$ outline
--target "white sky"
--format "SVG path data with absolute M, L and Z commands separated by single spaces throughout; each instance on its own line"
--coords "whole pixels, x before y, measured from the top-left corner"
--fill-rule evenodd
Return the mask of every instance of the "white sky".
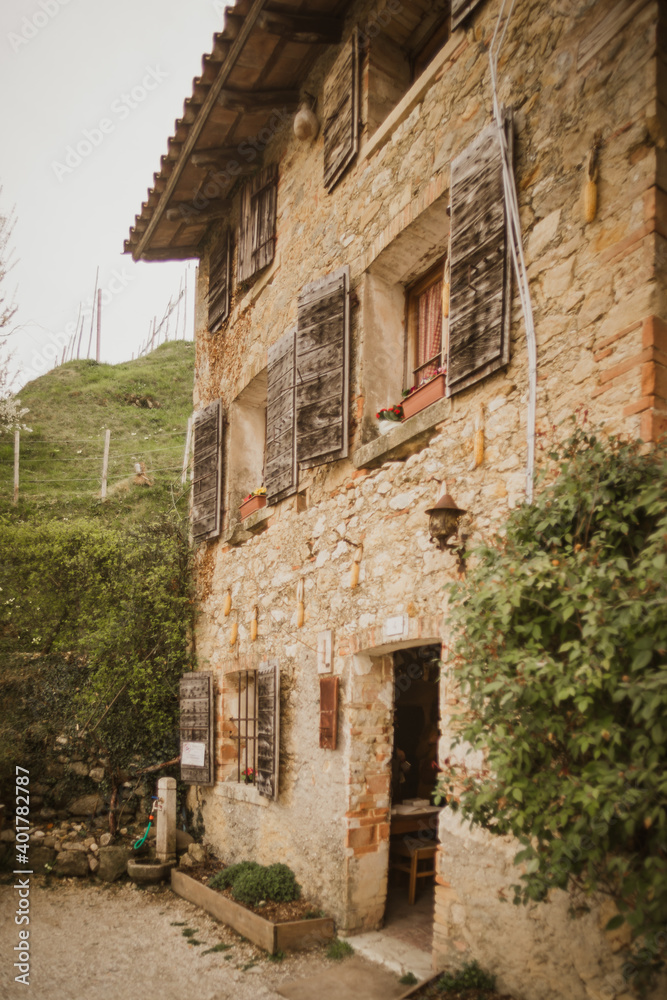
M 201 55 L 211 49 L 213 31 L 222 29 L 224 3 L 217 0 L 26 0 L 4 0 L 0 9 L 0 93 L 2 97 L 2 140 L 0 146 L 0 210 L 6 213 L 15 205 L 17 218 L 13 241 L 18 261 L 7 282 L 19 307 L 10 344 L 14 352 L 15 388 L 54 365 L 55 339 L 76 321 L 80 303 L 91 302 L 97 264 L 108 304 L 102 310 L 102 360 L 113 363 L 129 359 L 146 338 L 153 316 L 162 317 L 171 296 L 176 296 L 185 270 L 189 276 L 188 337 L 192 335 L 194 263 L 135 263 L 122 253 L 123 242 L 146 194 L 186 97 L 191 95 L 193 77 L 201 71 Z M 66 149 L 85 140 L 86 129 L 98 143 L 73 169 L 67 170 Z M 90 326 L 89 318 L 82 338 L 84 355 Z M 105 118 L 107 133 L 94 132 Z

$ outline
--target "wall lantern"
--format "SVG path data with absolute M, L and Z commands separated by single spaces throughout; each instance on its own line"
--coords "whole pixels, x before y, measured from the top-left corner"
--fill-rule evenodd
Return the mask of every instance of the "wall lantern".
M 458 507 L 450 494 L 445 493 L 433 507 L 426 510 L 429 517 L 430 540 L 436 543 L 441 550 L 448 548 L 454 550 L 462 549 L 462 542 L 458 537 L 458 528 L 460 519 L 468 512 Z M 453 544 L 448 541 L 453 537 L 457 538 Z

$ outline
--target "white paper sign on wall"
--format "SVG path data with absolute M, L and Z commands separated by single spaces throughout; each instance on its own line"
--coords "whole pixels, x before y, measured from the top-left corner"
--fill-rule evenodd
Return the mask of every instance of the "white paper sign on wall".
M 206 744 L 203 742 L 183 742 L 182 747 L 181 760 L 181 764 L 184 765 L 203 767 L 205 762 L 205 754 Z
M 332 630 L 325 630 L 317 634 L 317 664 L 318 674 L 331 673 L 333 668 L 333 634 Z
M 407 638 L 409 634 L 409 620 L 407 615 L 398 615 L 386 618 L 384 622 L 383 629 L 385 639 L 394 639 Z

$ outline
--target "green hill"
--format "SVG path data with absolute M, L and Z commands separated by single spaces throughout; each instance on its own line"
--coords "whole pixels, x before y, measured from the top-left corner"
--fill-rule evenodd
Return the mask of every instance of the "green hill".
M 192 411 L 192 392 L 194 369 L 194 343 L 178 340 L 161 346 L 148 356 L 118 365 L 99 364 L 90 360 L 69 362 L 26 385 L 18 395 L 29 412 L 25 419 L 32 432 L 21 432 L 19 506 L 13 507 L 13 435 L 0 435 L 0 512 L 22 519 L 40 511 L 56 517 L 86 516 L 107 520 L 143 520 L 171 505 L 183 493 L 180 481 L 188 421 Z M 111 430 L 107 502 L 100 501 L 105 430 Z M 146 474 L 137 477 L 134 465 L 142 463 Z

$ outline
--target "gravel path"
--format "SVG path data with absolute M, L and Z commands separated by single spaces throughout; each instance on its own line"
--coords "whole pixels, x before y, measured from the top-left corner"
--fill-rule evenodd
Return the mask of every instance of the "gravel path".
M 32 876 L 30 898 L 30 987 L 14 982 L 14 946 L 19 945 L 18 928 L 14 922 L 18 894 L 9 883 L 0 885 L 0 998 L 25 997 L 34 1000 L 228 1000 L 281 1000 L 275 989 L 283 983 L 313 975 L 332 966 L 322 948 L 306 953 L 291 953 L 281 964 L 268 961 L 266 954 L 163 886 L 140 890 L 131 884 L 98 885 L 70 880 L 51 882 Z M 220 943 L 232 946 L 228 949 L 206 954 L 207 950 Z M 189 928 L 196 932 L 189 938 L 182 933 Z

